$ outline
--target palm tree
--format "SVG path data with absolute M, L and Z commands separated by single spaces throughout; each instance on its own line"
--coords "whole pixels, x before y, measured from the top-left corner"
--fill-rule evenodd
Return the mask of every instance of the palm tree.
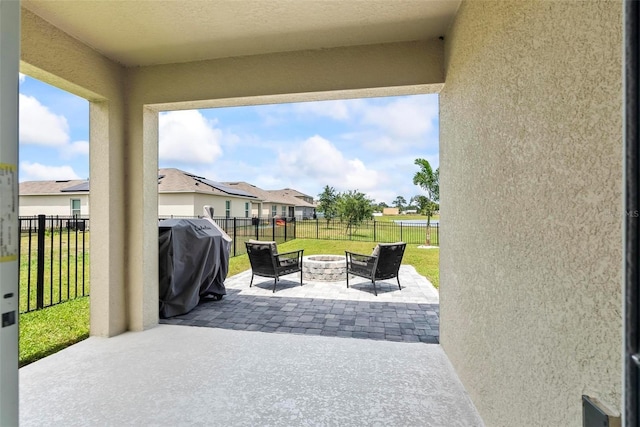
M 436 205 L 436 202 L 439 202 L 439 167 L 434 173 L 428 161 L 424 159 L 417 158 L 414 163 L 421 168 L 419 171 L 414 174 L 413 181 L 414 185 L 420 186 L 426 193 L 427 202 L 422 204 L 424 212 L 427 216 L 427 236 L 426 240 L 427 245 L 430 245 L 430 220 L 434 213 Z

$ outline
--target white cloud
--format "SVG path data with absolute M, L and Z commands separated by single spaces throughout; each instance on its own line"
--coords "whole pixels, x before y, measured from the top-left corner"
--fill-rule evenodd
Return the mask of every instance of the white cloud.
M 89 142 L 87 141 L 76 141 L 71 144 L 71 150 L 73 153 L 87 155 L 89 154 Z
M 20 181 L 45 180 L 54 180 L 77 179 L 81 179 L 74 171 L 71 166 L 49 166 L 38 163 L 34 163 L 26 161 L 20 163 Z
M 60 157 L 64 159 L 70 159 L 77 156 L 89 156 L 89 141 L 74 141 L 66 146 L 65 148 L 60 150 Z
M 343 121 L 353 118 L 354 113 L 359 109 L 361 102 L 360 100 L 332 100 L 328 101 L 306 102 L 294 104 L 294 111 L 300 114 L 311 114 Z
M 23 83 L 24 82 L 26 77 L 25 74 L 21 73 L 19 73 L 19 83 Z
M 414 139 L 424 137 L 429 131 L 433 130 L 433 124 L 438 118 L 438 107 L 437 98 L 421 96 L 399 98 L 383 106 L 369 105 L 363 112 L 363 123 L 370 126 L 376 127 L 389 134 L 390 137 L 396 139 Z
M 431 95 L 418 95 L 393 98 L 359 99 L 312 102 L 293 104 L 289 109 L 299 116 L 313 116 L 326 117 L 350 124 L 349 129 L 340 135 L 341 139 L 353 143 L 362 144 L 366 149 L 384 152 L 385 154 L 406 152 L 409 148 L 422 147 L 437 147 L 438 137 L 435 127 L 438 120 L 438 97 Z M 281 114 L 287 114 L 286 110 Z
M 34 97 L 22 94 L 19 94 L 19 139 L 21 144 L 35 145 L 54 148 L 60 153 L 60 157 L 64 159 L 69 159 L 78 156 L 88 156 L 89 152 L 89 143 L 86 141 L 79 141 L 71 142 L 70 139 L 68 122 L 65 116 L 56 114 Z M 21 74 L 21 80 L 25 76 Z
M 66 118 L 62 115 L 58 115 L 50 111 L 47 106 L 42 105 L 35 97 L 19 94 L 19 139 L 21 143 L 58 147 L 64 146 L 69 143 L 69 127 Z
M 197 164 L 210 163 L 214 161 L 222 155 L 221 142 L 222 132 L 214 127 L 215 121 L 207 120 L 198 110 L 186 110 L 184 111 L 174 111 L 161 114 L 159 118 L 159 159 L 167 161 L 174 161 Z
M 280 170 L 289 178 L 298 180 L 307 179 L 335 187 L 338 191 L 353 190 L 365 191 L 378 187 L 384 179 L 384 175 L 378 171 L 368 168 L 359 158 L 348 159 L 328 140 L 316 135 L 306 140 L 299 146 L 287 151 L 282 151 L 279 156 Z

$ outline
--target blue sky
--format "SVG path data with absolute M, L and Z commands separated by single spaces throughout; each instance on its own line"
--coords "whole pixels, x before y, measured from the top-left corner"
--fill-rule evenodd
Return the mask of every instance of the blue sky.
M 429 160 L 434 170 L 438 165 L 438 95 L 417 95 L 411 96 L 346 100 L 164 112 L 159 117 L 159 167 L 174 167 L 218 181 L 246 181 L 265 189 L 294 188 L 315 198 L 327 184 L 339 191 L 358 190 L 379 202 L 392 203 L 396 196 L 411 197 L 422 191 L 411 183 L 413 175 L 418 169 L 413 162 L 418 156 Z M 20 93 L 20 181 L 89 178 L 89 106 L 87 101 L 21 74 Z

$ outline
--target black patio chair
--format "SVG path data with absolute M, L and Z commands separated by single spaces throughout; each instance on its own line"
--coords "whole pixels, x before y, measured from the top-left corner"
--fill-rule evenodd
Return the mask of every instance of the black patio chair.
M 275 292 L 277 282 L 281 276 L 290 274 L 300 272 L 300 283 L 302 287 L 302 262 L 303 250 L 294 251 L 283 253 L 278 253 L 276 242 L 271 242 L 250 240 L 245 243 L 251 266 L 252 272 L 250 287 L 252 286 L 254 275 L 265 277 L 274 278 L 273 292 Z
M 349 286 L 349 274 L 370 279 L 373 285 L 375 295 L 377 296 L 376 284 L 376 280 L 384 280 L 393 278 L 397 278 L 399 289 L 402 290 L 399 280 L 398 273 L 406 246 L 404 242 L 396 243 L 379 243 L 376 247 L 371 255 L 366 255 L 345 251 L 346 255 L 347 275 L 347 289 Z

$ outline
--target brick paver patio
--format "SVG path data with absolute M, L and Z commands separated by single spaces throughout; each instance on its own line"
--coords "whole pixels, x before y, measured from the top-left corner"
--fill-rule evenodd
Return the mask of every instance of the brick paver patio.
M 346 288 L 346 282 L 318 282 L 304 281 L 304 285 L 300 286 L 298 274 L 287 276 L 279 281 L 275 293 L 271 293 L 273 280 L 255 276 L 253 287 L 249 287 L 251 274 L 249 270 L 229 278 L 224 282 L 228 294 L 220 301 L 204 301 L 190 313 L 168 319 L 162 319 L 161 323 L 277 333 L 287 333 L 410 342 L 439 343 L 439 300 L 437 290 L 411 266 L 403 265 L 400 270 L 400 282 L 403 290 L 399 290 L 395 279 L 377 282 L 378 296 L 374 295 L 370 281 L 355 277 L 350 280 L 350 288 Z

